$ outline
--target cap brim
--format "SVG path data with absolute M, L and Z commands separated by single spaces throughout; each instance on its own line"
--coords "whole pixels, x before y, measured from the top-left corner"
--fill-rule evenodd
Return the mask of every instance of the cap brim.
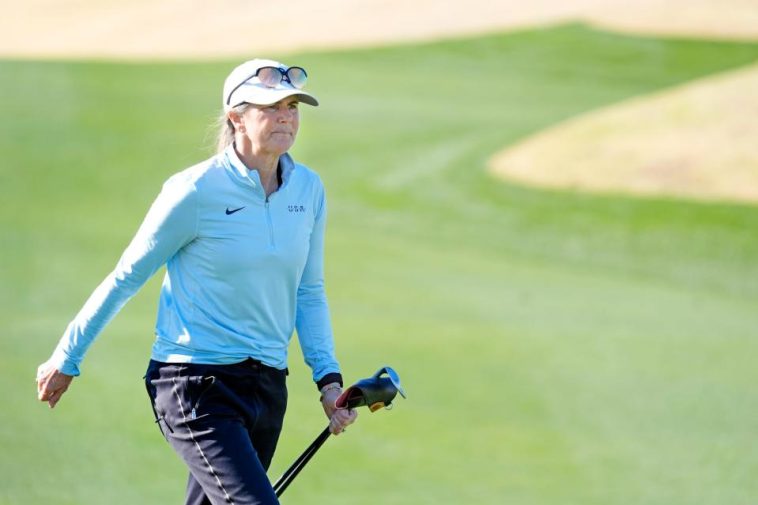
M 290 96 L 297 96 L 300 102 L 315 106 L 319 105 L 318 100 L 312 95 L 302 90 L 289 86 L 285 86 L 281 85 L 275 88 L 270 88 L 250 83 L 242 86 L 233 93 L 231 103 L 226 107 L 230 108 L 245 102 L 257 105 L 270 105 Z

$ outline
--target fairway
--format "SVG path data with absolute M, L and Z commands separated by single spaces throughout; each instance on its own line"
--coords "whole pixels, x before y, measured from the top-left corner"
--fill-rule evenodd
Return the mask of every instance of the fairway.
M 327 283 L 339 357 L 347 380 L 361 379 L 387 363 L 399 371 L 409 396 L 390 412 L 364 413 L 346 435 L 329 440 L 284 496 L 283 503 L 546 504 L 754 504 L 758 495 L 756 446 L 758 318 L 758 207 L 591 195 L 523 188 L 497 180 L 485 171 L 486 160 L 499 149 L 562 120 L 620 101 L 756 62 L 758 44 L 647 38 L 609 34 L 577 24 L 419 45 L 285 56 L 310 71 L 309 87 L 323 107 L 302 109 L 302 126 L 294 157 L 320 172 L 328 192 Z M 0 317 L 6 334 L 0 341 L 0 372 L 5 400 L 0 416 L 0 504 L 180 504 L 186 473 L 156 429 L 141 379 L 149 357 L 161 273 L 151 280 L 103 333 L 82 365 L 82 374 L 53 413 L 35 400 L 34 373 L 88 295 L 113 267 L 167 176 L 209 156 L 222 79 L 236 63 L 121 63 L 0 61 L 0 182 L 1 212 Z M 288 417 L 270 475 L 276 479 L 326 424 L 299 350 L 292 345 Z

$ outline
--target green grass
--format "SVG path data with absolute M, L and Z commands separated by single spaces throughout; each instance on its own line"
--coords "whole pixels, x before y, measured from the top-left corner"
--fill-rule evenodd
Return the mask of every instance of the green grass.
M 357 380 L 387 362 L 401 373 L 410 397 L 391 412 L 364 413 L 347 435 L 329 441 L 284 496 L 284 503 L 671 504 L 752 504 L 758 495 L 755 421 L 758 417 L 755 358 L 758 354 L 758 207 L 538 191 L 503 183 L 486 174 L 483 164 L 497 149 L 563 119 L 612 103 L 756 61 L 758 45 L 621 36 L 572 25 L 428 44 L 285 57 L 311 70 L 311 89 L 323 102 L 318 110 L 305 107 L 295 156 L 322 173 L 330 199 L 326 282 L 345 376 Z M 0 504 L 180 503 L 186 472 L 155 429 L 141 380 L 148 359 L 160 275 L 153 279 L 104 332 L 83 363 L 83 372 L 55 412 L 36 402 L 33 374 L 84 300 L 115 263 L 166 177 L 207 156 L 223 78 L 236 62 L 164 64 L 0 61 L 0 203 L 0 321 L 0 376 L 5 400 L 0 412 Z M 325 425 L 308 372 L 293 344 L 288 418 L 271 474 L 276 479 Z

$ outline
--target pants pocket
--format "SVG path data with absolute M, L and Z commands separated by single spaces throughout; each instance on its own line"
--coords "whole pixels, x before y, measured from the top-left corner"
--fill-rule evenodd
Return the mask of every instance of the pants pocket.
M 164 414 L 160 413 L 156 405 L 157 392 L 157 388 L 152 384 L 152 380 L 145 376 L 145 385 L 155 420 L 161 434 L 164 438 L 167 436 L 164 430 L 164 425 L 169 431 L 173 431 L 171 427 L 166 423 Z
M 162 435 L 167 436 L 164 428 L 173 434 L 177 425 L 190 423 L 207 415 L 202 408 L 206 399 L 216 383 L 216 377 L 211 375 L 180 375 L 174 376 L 153 378 L 147 377 L 146 386 L 150 397 L 157 422 L 161 428 Z
M 191 389 L 188 393 L 188 398 L 190 402 L 190 410 L 188 416 L 189 420 L 194 420 L 198 418 L 198 416 L 205 415 L 201 409 L 204 400 L 211 391 L 216 383 L 216 377 L 211 375 L 207 376 L 188 377 L 188 387 Z

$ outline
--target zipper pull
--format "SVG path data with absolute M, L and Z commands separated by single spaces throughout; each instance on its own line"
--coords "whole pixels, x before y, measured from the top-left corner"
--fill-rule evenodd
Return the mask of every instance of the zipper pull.
M 196 409 L 194 408 L 192 408 L 190 416 L 190 418 L 194 420 L 197 416 L 196 415 Z

